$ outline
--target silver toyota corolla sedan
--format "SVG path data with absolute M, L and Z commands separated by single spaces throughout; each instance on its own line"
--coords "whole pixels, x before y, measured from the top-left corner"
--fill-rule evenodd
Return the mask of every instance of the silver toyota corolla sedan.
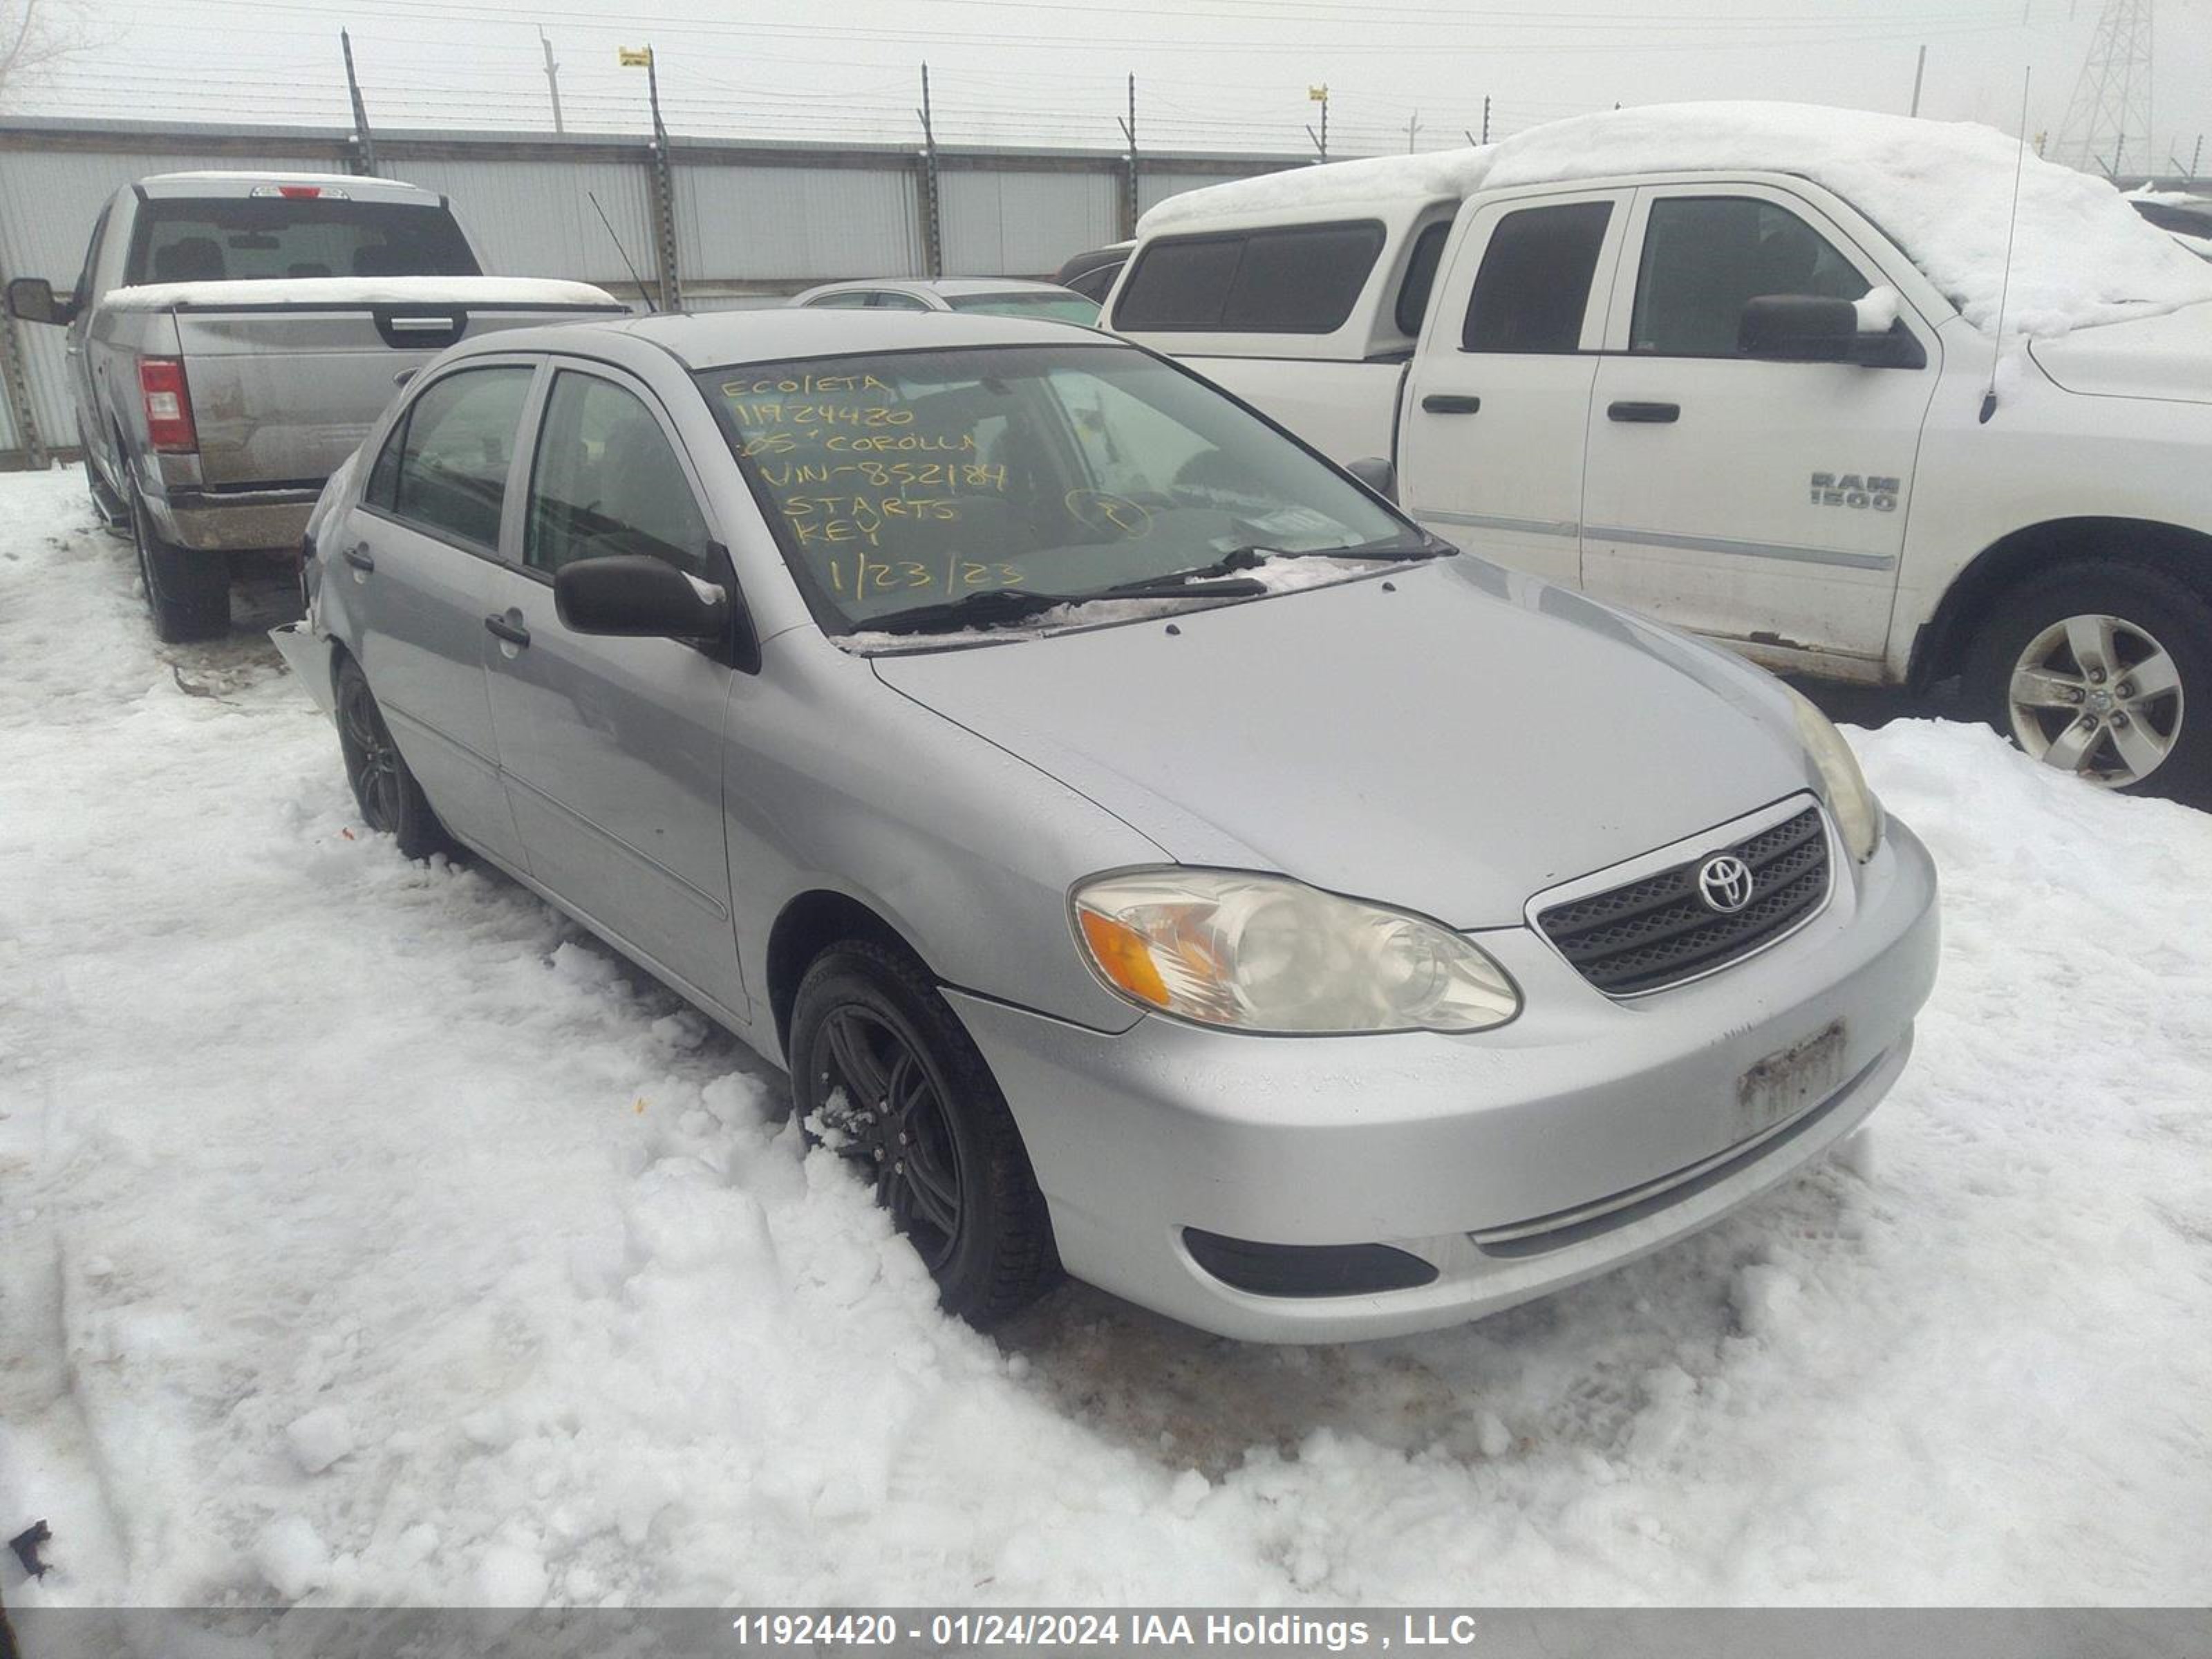
M 514 331 L 453 349 L 418 375 L 324 495 L 311 527 L 309 617 L 278 640 L 328 712 L 365 819 L 412 857 L 457 842 L 562 908 L 787 1068 L 806 1129 L 859 1165 L 962 1316 L 1002 1316 L 1065 1272 L 1211 1331 L 1269 1341 L 1365 1338 L 1462 1321 L 1569 1285 L 1698 1229 L 1796 1171 L 1862 1121 L 1901 1072 L 1936 958 L 1936 876 L 1922 845 L 1882 811 L 1832 726 L 1778 682 L 1722 653 L 1436 542 L 1372 490 L 1185 369 L 1115 339 L 1010 319 L 788 309 Z

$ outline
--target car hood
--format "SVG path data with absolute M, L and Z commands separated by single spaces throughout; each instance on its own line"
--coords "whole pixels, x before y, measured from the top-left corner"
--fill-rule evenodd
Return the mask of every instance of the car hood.
M 2159 315 L 2078 330 L 2054 339 L 2033 341 L 2029 348 L 2037 363 L 2062 389 L 2082 394 L 2212 403 L 2212 303 L 2202 303 Z
M 1164 618 L 985 646 L 874 658 L 884 684 L 1042 769 L 1139 830 L 1177 863 L 1278 871 L 1319 887 L 1419 912 L 1462 929 L 1518 924 L 1533 894 L 1724 822 L 1809 786 L 1814 778 L 1779 686 L 1733 659 L 1528 576 L 1466 556 L 1369 578 Z

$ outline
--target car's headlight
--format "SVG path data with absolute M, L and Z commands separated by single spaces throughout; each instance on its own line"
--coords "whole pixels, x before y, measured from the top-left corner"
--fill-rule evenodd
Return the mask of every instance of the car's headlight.
M 1879 799 L 1867 784 L 1851 749 L 1833 724 L 1802 694 L 1784 684 L 1791 700 L 1799 736 L 1820 773 L 1827 801 L 1848 851 L 1860 863 L 1871 857 L 1883 834 L 1886 818 Z
M 1481 950 L 1435 921 L 1334 896 L 1287 878 L 1253 873 L 1171 867 L 1102 876 L 1079 885 L 1072 896 L 1077 938 L 1106 984 L 1139 1006 L 1206 1024 L 1257 1033 L 1340 1035 L 1417 1030 L 1467 1033 L 1502 1024 L 1518 1013 L 1520 995 L 1505 972 Z

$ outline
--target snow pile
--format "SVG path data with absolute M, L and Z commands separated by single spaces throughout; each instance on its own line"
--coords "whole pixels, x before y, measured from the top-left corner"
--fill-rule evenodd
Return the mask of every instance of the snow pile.
M 1978 329 L 1996 332 L 2012 235 L 2010 292 L 2003 301 L 2005 331 L 2039 337 L 2212 301 L 2212 270 L 2138 216 L 2111 184 L 2027 154 L 2014 139 L 1986 126 L 1782 103 L 1718 102 L 1622 109 L 1544 125 L 1489 147 L 1294 170 L 1182 194 L 1154 207 L 1139 227 L 1146 234 L 1228 213 L 1290 210 L 1650 172 L 1748 170 L 1801 174 L 1836 191 L 1884 230 Z M 2016 169 L 2019 197 L 2016 234 L 2012 213 Z
M 2201 1603 L 2212 1597 L 2211 1153 L 2205 1106 L 2212 940 L 2173 896 L 2212 891 L 2212 817 L 2092 791 L 2026 762 L 1984 731 L 1911 722 L 1858 738 L 1870 778 L 1945 869 L 1945 962 L 1903 1083 L 1842 1154 L 1721 1226 L 1601 1280 L 1468 1328 L 1357 1348 L 1249 1348 L 1194 1334 L 1074 1286 L 992 1340 L 941 1317 L 921 1267 L 834 1157 L 806 1152 L 780 1110 L 783 1084 L 674 999 L 495 873 L 404 862 L 354 816 L 331 731 L 256 638 L 166 651 L 152 645 L 124 545 L 94 531 L 76 471 L 0 479 L 0 1535 L 48 1518 L 54 1571 L 9 1603 L 638 1603 L 1190 1602 Z
M 296 305 L 316 307 L 422 304 L 480 307 L 591 307 L 625 312 L 620 301 L 595 285 L 566 280 L 492 276 L 390 276 L 369 277 L 319 277 L 247 279 L 146 284 L 112 289 L 99 302 L 108 309 L 141 311 Z
M 1157 204 L 1141 216 L 1137 228 L 1139 238 L 1227 216 L 1359 206 L 1382 202 L 1456 201 L 1480 187 L 1495 146 L 1318 164 L 1203 187 L 1178 194 Z
M 1620 110 L 1549 124 L 1502 143 L 1485 182 L 1494 188 L 1631 172 L 1742 168 L 1802 174 L 1836 191 L 1888 234 L 1978 329 L 1996 331 L 2017 169 L 2019 204 L 2004 322 L 2007 331 L 2039 337 L 2212 300 L 2212 275 L 2141 218 L 2110 184 L 2022 152 L 2018 140 L 1979 124 L 1934 122 L 1861 112 L 1771 103 L 1723 102 Z

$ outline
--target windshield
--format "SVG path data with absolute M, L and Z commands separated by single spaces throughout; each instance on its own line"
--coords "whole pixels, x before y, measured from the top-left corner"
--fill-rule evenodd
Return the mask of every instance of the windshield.
M 1005 292 L 945 295 L 946 303 L 954 311 L 1044 320 L 1055 320 L 1094 325 L 1100 311 L 1100 303 L 1072 292 L 1060 293 L 1016 290 Z
M 1189 599 L 1205 598 L 1205 571 L 1247 570 L 1263 560 L 1352 549 L 1368 557 L 1425 555 L 1436 545 L 1355 484 L 1205 383 L 1132 347 L 1073 343 L 1045 346 L 975 348 L 799 360 L 705 371 L 697 376 L 824 629 L 836 633 L 870 630 L 912 611 L 943 632 L 967 625 L 961 617 L 935 624 L 936 611 L 989 594 L 999 609 L 1018 605 L 1011 592 L 1080 599 L 1180 580 Z M 1229 592 L 1249 593 L 1258 586 L 1248 574 Z

